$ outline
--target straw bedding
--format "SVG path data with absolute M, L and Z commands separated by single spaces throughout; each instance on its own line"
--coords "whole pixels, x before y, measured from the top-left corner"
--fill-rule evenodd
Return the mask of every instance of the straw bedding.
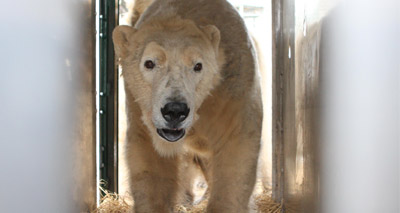
M 118 195 L 119 194 L 111 193 L 102 189 L 105 195 L 101 200 L 100 205 L 96 209 L 91 212 L 94 213 L 129 213 L 129 209 L 131 208 L 132 202 L 131 198 Z M 253 197 L 254 201 L 254 206 L 250 208 L 250 212 L 263 213 L 278 213 L 282 211 L 282 204 L 275 202 L 265 190 L 263 192 Z M 180 213 L 204 213 L 207 205 L 207 199 L 198 204 L 189 207 L 180 205 L 175 207 L 175 212 Z

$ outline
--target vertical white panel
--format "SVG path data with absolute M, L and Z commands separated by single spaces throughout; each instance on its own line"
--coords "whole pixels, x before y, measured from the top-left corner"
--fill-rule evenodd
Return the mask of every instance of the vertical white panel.
M 77 90 L 82 68 L 80 64 L 72 64 L 80 60 L 80 52 L 91 46 L 78 43 L 82 24 L 87 19 L 81 19 L 82 1 L 47 0 L 20 0 L 3 2 L 0 8 L 0 165 L 0 212 L 64 213 L 80 212 L 81 208 L 76 202 L 80 202 L 82 194 L 74 190 L 77 177 L 74 171 L 76 153 L 74 153 L 76 136 L 84 130 L 75 128 Z M 77 162 L 81 165 L 88 162 Z
M 400 66 L 399 53 L 400 49 L 399 14 L 399 2 L 395 0 L 373 1 L 350 0 L 344 2 L 331 14 L 325 23 L 323 33 L 323 64 L 321 85 L 323 89 L 322 97 L 323 101 L 322 121 L 323 127 L 323 134 L 321 140 L 321 179 L 322 211 L 328 213 L 375 213 L 379 212 L 392 213 L 399 212 L 399 78 Z

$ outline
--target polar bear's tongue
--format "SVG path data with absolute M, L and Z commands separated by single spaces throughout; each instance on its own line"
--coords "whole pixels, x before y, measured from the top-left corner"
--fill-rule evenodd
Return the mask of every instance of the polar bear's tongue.
M 157 129 L 157 132 L 161 137 L 170 142 L 175 142 L 182 138 L 185 134 L 185 130 L 183 129 Z

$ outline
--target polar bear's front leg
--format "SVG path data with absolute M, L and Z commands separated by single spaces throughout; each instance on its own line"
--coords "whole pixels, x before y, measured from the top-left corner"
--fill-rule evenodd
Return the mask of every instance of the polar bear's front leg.
M 163 213 L 172 212 L 177 198 L 178 184 L 178 180 L 177 176 L 178 172 L 178 166 L 177 168 L 178 159 L 173 157 L 161 157 L 154 149 L 151 142 L 138 139 L 136 140 L 132 140 L 128 147 L 127 160 L 130 170 L 131 186 L 131 190 L 134 200 L 134 213 L 152 212 L 150 213 L 157 212 Z
M 226 143 L 213 157 L 211 163 L 211 174 L 212 172 L 210 183 L 211 191 L 209 203 L 207 209 L 207 213 L 240 213 L 248 212 L 248 203 L 254 187 L 256 179 L 257 161 L 259 150 L 259 139 L 257 139 L 242 141 L 237 138 Z

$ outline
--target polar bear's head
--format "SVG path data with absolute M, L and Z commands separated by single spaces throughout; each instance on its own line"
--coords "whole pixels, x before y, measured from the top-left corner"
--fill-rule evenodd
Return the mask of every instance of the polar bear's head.
M 116 52 L 122 66 L 126 88 L 132 95 L 141 108 L 143 122 L 149 129 L 154 140 L 164 142 L 180 142 L 197 118 L 196 112 L 212 89 L 216 87 L 220 80 L 220 67 L 222 63 L 222 54 L 219 47 L 220 39 L 220 32 L 214 25 L 198 26 L 192 21 L 176 18 L 151 21 L 143 24 L 137 29 L 127 26 L 118 26 L 113 33 L 113 39 Z

